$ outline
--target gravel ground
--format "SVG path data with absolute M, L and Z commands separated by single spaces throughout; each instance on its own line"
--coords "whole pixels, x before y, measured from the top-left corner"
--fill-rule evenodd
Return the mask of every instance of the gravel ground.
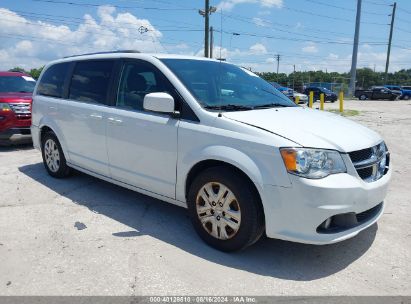
M 348 118 L 361 122 L 383 135 L 391 152 L 394 173 L 388 195 L 385 213 L 378 223 L 351 240 L 332 245 L 314 246 L 269 239 L 263 239 L 243 252 L 228 254 L 219 252 L 205 245 L 196 235 L 184 209 L 127 190 L 79 173 L 65 180 L 57 180 L 48 176 L 41 162 L 40 153 L 29 146 L 0 148 L 0 295 L 270 295 L 411 295 L 411 190 L 409 184 L 411 175 L 411 102 L 399 101 L 346 101 L 345 108 L 359 110 L 361 114 Z M 326 109 L 337 108 L 337 104 L 327 104 Z

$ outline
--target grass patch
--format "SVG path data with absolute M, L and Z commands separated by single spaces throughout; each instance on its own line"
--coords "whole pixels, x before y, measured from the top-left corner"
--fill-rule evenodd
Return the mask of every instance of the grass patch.
M 360 113 L 360 111 L 356 110 L 343 110 L 345 111 L 341 113 L 338 109 L 329 109 L 331 110 L 326 110 L 335 114 L 339 114 L 345 117 L 354 116 L 359 115 Z

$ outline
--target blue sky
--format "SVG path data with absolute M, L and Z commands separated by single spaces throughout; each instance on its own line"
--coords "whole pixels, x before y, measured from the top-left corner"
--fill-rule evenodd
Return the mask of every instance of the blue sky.
M 18 65 L 27 68 L 39 67 L 48 61 L 72 54 L 119 49 L 137 49 L 148 52 L 162 52 L 201 55 L 203 51 L 204 33 L 204 18 L 197 13 L 204 5 L 204 0 L 24 0 L 0 0 L 0 69 L 7 69 Z M 291 73 L 294 64 L 297 70 L 321 70 L 345 72 L 350 69 L 355 20 L 356 0 L 210 0 L 211 5 L 218 7 L 218 11 L 211 16 L 210 23 L 216 30 L 214 53 L 238 65 L 249 67 L 256 71 L 276 71 L 274 55 L 281 54 L 280 72 Z M 378 71 L 384 71 L 392 1 L 387 0 L 363 0 L 358 67 L 369 67 Z M 390 72 L 411 67 L 411 0 L 398 0 L 391 59 Z M 139 28 L 149 30 L 141 34 Z

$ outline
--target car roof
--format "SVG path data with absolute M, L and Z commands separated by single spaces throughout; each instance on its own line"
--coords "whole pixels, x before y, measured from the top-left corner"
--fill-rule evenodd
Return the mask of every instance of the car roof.
M 17 77 L 26 76 L 31 76 L 25 73 L 19 72 L 0 71 L 0 77 L 2 77 L 9 76 L 7 77 L 13 76 Z
M 156 58 L 159 59 L 185 59 L 206 61 L 221 62 L 225 63 L 227 62 L 215 59 L 196 56 L 181 55 L 175 54 L 150 53 L 142 53 L 135 51 L 114 51 L 112 52 L 104 52 L 85 54 L 75 55 L 69 56 L 50 62 L 49 65 L 58 63 L 75 61 L 80 60 L 105 59 L 129 58 L 142 59 Z

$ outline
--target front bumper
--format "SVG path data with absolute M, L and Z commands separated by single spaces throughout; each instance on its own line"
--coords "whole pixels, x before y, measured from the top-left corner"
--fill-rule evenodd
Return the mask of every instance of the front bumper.
M 0 141 L 3 142 L 12 142 L 10 143 L 19 142 L 31 142 L 32 138 L 31 137 L 31 132 L 30 128 L 26 127 L 21 127 L 23 128 L 11 128 L 0 132 Z
M 291 187 L 279 187 L 265 184 L 263 201 L 266 219 L 266 232 L 268 237 L 311 244 L 332 244 L 353 237 L 376 222 L 382 214 L 384 209 L 384 202 L 387 190 L 392 168 L 382 178 L 374 182 L 367 183 L 354 174 L 344 173 L 331 175 L 325 178 L 316 180 L 300 178 L 293 175 L 289 175 L 292 185 Z M 345 229 L 339 229 L 326 233 L 319 232 L 317 228 L 330 217 L 347 213 L 360 214 L 359 218 L 366 213 L 367 217 L 355 225 Z

